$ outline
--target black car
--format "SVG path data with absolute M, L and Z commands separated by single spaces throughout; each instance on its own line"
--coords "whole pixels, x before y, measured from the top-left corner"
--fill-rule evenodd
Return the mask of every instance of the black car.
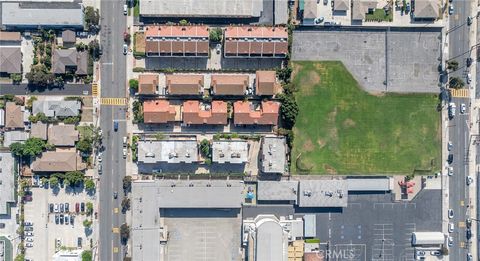
M 54 205 L 55 204 L 51 203 L 49 205 L 49 212 L 52 213 L 54 212 Z
M 65 203 L 65 212 L 67 212 L 68 214 L 69 210 L 69 203 Z
M 74 223 L 74 216 L 70 216 L 70 223 L 73 227 Z
M 64 224 L 64 215 L 62 214 L 61 213 L 59 218 L 60 220 L 60 224 Z
M 59 224 L 59 216 L 57 213 L 55 216 L 55 223 L 58 224 Z
M 469 241 L 471 239 L 472 235 L 471 229 L 468 228 L 466 231 L 466 237 Z
M 454 163 L 453 162 L 453 154 L 449 154 L 448 157 L 447 162 L 450 164 Z
M 474 60 L 470 57 L 466 59 L 466 66 L 469 67 L 470 67 L 473 61 Z
M 85 204 L 86 203 L 82 202 L 80 208 L 81 212 L 85 212 Z
M 60 203 L 60 212 L 62 212 L 63 214 L 64 210 L 64 204 L 62 203 Z

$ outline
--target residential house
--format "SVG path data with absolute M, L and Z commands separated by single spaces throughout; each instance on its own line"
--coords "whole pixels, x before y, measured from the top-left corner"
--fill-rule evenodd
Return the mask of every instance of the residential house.
M 40 101 L 38 100 L 33 102 L 32 109 L 34 115 L 40 113 L 44 113 L 48 117 L 74 117 L 80 115 L 81 106 L 81 102 L 76 100 L 67 100 L 69 101 L 61 100 L 42 100 Z
M 248 142 L 244 140 L 222 140 L 218 141 L 214 141 L 212 145 L 212 162 L 217 163 L 222 163 L 240 164 L 248 162 Z
M 201 103 L 197 101 L 190 100 L 183 103 L 183 123 L 187 125 L 194 125 L 211 124 L 226 125 L 228 121 L 227 103 L 223 101 L 213 101 L 209 104 L 205 103 Z
M 22 38 L 21 39 L 21 34 L 22 33 L 18 32 L 0 31 L 0 46 L 21 46 L 21 42 Z
M 274 71 L 257 71 L 256 74 L 256 89 L 255 91 L 256 95 L 261 96 L 272 96 L 276 94 L 280 91 L 281 87 L 276 78 L 276 72 Z
M 249 75 L 230 75 L 222 74 L 220 75 L 211 75 L 211 87 L 212 85 L 211 94 L 214 95 L 223 95 L 242 96 L 247 94 L 247 88 L 249 84 Z
M 166 77 L 166 94 L 173 95 L 200 95 L 203 93 L 204 81 L 204 76 L 197 74 L 167 74 Z
M 260 104 L 256 104 L 246 101 L 236 101 L 234 104 L 234 125 L 277 125 L 279 113 L 280 103 L 272 101 L 264 101 Z
M 51 29 L 59 29 L 72 28 L 83 29 L 84 25 L 84 15 L 81 1 L 76 0 L 74 1 L 66 2 L 50 1 L 32 1 L 10 2 L 5 2 L 1 3 L 1 23 L 7 30 L 18 29 L 33 29 L 37 30 L 38 28 Z
M 171 105 L 169 101 L 156 99 L 157 100 L 148 100 L 143 103 L 143 107 L 144 123 L 165 123 L 177 121 L 179 120 L 180 114 L 179 106 Z
M 318 18 L 318 4 L 317 0 L 299 0 L 303 2 L 303 9 L 302 24 L 307 25 L 314 25 L 315 23 L 315 19 Z
M 261 145 L 261 171 L 264 173 L 271 173 L 282 174 L 286 171 L 287 167 L 287 146 L 285 137 L 270 136 L 266 136 L 262 138 Z
M 11 74 L 15 73 L 19 74 L 22 73 L 22 55 L 20 47 L 12 47 L 0 46 L 0 74 Z
M 440 1 L 438 0 L 416 0 L 415 3 L 415 12 L 413 12 L 414 19 L 419 20 L 435 20 L 439 18 L 441 11 L 440 5 Z
M 47 139 L 47 129 L 48 125 L 44 123 L 40 122 L 36 122 L 38 123 L 34 123 L 31 125 L 30 134 L 31 137 L 38 138 L 46 141 Z
M 5 107 L 6 109 L 5 124 L 5 128 L 10 129 L 15 129 L 22 128 L 22 130 L 25 126 L 24 121 L 24 114 L 25 108 L 19 105 L 16 105 L 15 102 L 7 102 Z
M 269 27 L 261 26 L 263 27 L 239 26 L 230 26 L 225 29 L 224 57 L 231 58 L 237 57 L 240 58 L 285 58 L 288 52 L 288 33 L 286 27 Z
M 369 13 L 373 12 L 376 8 L 377 7 L 378 1 L 374 0 L 352 0 L 352 21 L 355 22 L 360 22 L 365 20 L 367 12 L 368 13 Z
M 11 214 L 10 211 L 10 204 L 14 203 L 16 202 L 15 193 L 15 181 L 14 168 L 15 160 L 10 151 L 6 151 L 4 152 L 0 152 L 0 215 L 7 215 Z
M 55 74 L 64 74 L 68 72 L 76 73 L 74 74 L 78 75 L 88 75 L 88 52 L 86 51 L 80 52 L 74 49 L 55 49 L 52 56 L 52 72 Z
M 75 31 L 71 30 L 63 30 L 61 34 L 62 43 L 63 47 L 68 47 L 66 48 L 74 47 L 76 43 L 76 36 Z
M 86 166 L 82 161 L 80 157 L 76 152 L 74 148 L 70 150 L 66 150 L 50 151 L 43 152 L 41 156 L 36 158 L 34 162 L 32 162 L 31 166 L 32 172 L 67 172 L 71 171 L 84 170 Z
M 5 147 L 9 147 L 11 144 L 16 143 L 24 143 L 29 137 L 29 133 L 24 131 L 25 130 L 12 130 L 10 131 L 5 131 L 4 133 L 3 146 Z
M 75 129 L 75 125 L 68 124 L 66 125 L 50 125 L 48 128 L 48 143 L 57 146 L 75 146 L 75 141 L 76 143 L 79 139 L 79 132 Z
M 156 57 L 165 56 L 170 57 L 177 56 L 182 57 L 186 56 L 201 57 L 207 58 L 209 54 L 209 32 L 207 26 L 185 26 L 163 25 L 161 26 L 147 26 L 145 30 L 145 48 L 147 57 Z
M 156 140 L 152 141 L 138 141 L 138 162 L 143 163 L 193 163 L 199 161 L 198 152 L 198 145 L 196 140 Z
M 336 12 L 345 12 L 349 10 L 350 8 L 350 1 L 348 0 L 337 0 L 335 1 L 334 2 L 333 11 Z
M 158 74 L 140 74 L 139 77 L 138 83 L 139 85 L 138 94 L 143 95 L 156 95 L 158 92 L 159 77 Z

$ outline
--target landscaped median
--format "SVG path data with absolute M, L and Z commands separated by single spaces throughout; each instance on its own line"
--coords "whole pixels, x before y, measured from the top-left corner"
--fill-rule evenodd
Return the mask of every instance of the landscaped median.
M 385 94 L 373 95 L 363 91 L 357 82 L 340 62 L 299 62 L 293 64 L 293 83 L 299 90 L 296 94 L 299 112 L 294 129 L 295 137 L 291 158 L 291 173 L 340 174 L 394 174 L 431 173 L 440 169 L 441 146 L 440 114 L 437 110 L 438 100 L 437 94 Z M 407 78 L 404 84 L 408 84 Z

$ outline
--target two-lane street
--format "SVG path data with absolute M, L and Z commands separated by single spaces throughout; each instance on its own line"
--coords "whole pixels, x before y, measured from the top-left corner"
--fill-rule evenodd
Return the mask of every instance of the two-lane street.
M 126 106 L 102 105 L 100 111 L 100 126 L 104 133 L 103 144 L 104 148 L 103 155 L 103 173 L 100 177 L 100 196 L 99 217 L 100 221 L 99 244 L 99 260 L 122 260 L 124 255 L 124 249 L 121 244 L 118 230 L 125 221 L 125 216 L 121 211 L 121 202 L 123 198 L 122 181 L 126 171 L 122 140 L 126 133 Z M 101 98 L 118 98 L 126 96 L 126 57 L 123 53 L 123 33 L 126 29 L 126 17 L 123 13 L 124 1 L 101 1 L 101 45 L 103 53 L 100 63 L 101 71 Z M 114 131 L 114 120 L 119 124 L 118 131 Z M 114 192 L 118 193 L 118 197 L 114 198 Z

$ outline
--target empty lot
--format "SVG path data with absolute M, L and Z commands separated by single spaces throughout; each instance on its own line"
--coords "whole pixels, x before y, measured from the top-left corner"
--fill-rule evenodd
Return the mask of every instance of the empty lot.
M 348 69 L 365 90 L 372 92 L 420 92 L 435 93 L 439 92 L 438 84 L 439 76 L 438 67 L 441 57 L 441 33 L 432 29 L 413 29 L 400 31 L 392 29 L 388 31 L 381 29 L 376 30 L 372 29 L 354 29 L 348 30 L 338 30 L 294 31 L 293 37 L 292 56 L 292 61 L 341 61 Z

